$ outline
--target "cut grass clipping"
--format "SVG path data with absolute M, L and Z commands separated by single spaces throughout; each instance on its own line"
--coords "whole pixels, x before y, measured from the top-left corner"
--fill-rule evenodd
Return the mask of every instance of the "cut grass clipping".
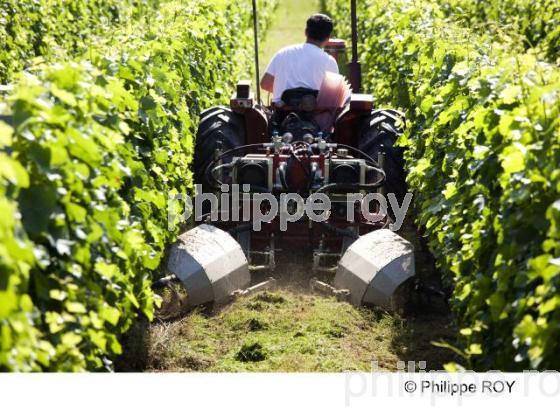
M 348 370 L 370 371 L 374 360 L 381 370 L 396 370 L 399 362 L 410 360 L 425 361 L 428 369 L 441 369 L 443 364 L 453 359 L 448 351 L 432 346 L 431 341 L 447 340 L 452 331 L 448 327 L 449 321 L 444 317 L 425 316 L 411 319 L 400 319 L 382 312 L 359 308 L 323 296 L 295 294 L 288 291 L 262 292 L 241 298 L 216 313 L 209 315 L 196 311 L 177 321 L 155 324 L 150 327 L 148 337 L 148 370 L 163 371 L 206 371 L 229 372 L 251 371 L 284 372 L 336 372 Z

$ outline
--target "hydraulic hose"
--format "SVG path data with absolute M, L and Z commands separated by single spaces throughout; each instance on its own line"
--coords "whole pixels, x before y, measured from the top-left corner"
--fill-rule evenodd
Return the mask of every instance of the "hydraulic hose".
M 373 168 L 375 168 L 375 171 L 383 175 L 384 179 L 386 176 L 385 172 L 379 165 L 377 161 L 372 158 L 366 153 L 359 149 L 355 147 L 344 144 L 336 144 L 336 146 L 340 148 L 344 148 L 354 152 L 360 155 L 373 164 Z
M 215 183 L 215 187 L 218 187 L 224 184 L 223 181 L 219 180 L 215 175 L 217 172 L 223 169 L 231 168 L 236 164 L 233 162 L 229 163 L 228 163 L 217 166 L 212 169 L 211 172 L 210 177 L 211 175 L 211 181 Z

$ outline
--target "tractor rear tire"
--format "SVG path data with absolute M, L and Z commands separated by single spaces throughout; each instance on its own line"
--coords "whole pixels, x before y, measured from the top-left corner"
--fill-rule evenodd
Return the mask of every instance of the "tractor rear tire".
M 242 116 L 233 112 L 229 108 L 223 107 L 214 107 L 202 112 L 196 138 L 193 163 L 194 179 L 195 184 L 201 184 L 204 192 L 209 192 L 211 189 L 211 184 L 207 177 L 206 172 L 208 165 L 214 160 L 216 151 L 220 145 L 223 152 L 244 144 L 245 136 L 245 129 L 244 120 Z M 225 163 L 232 158 L 224 158 Z
M 403 148 L 395 146 L 397 139 L 402 133 L 402 127 L 404 123 L 404 118 L 403 114 L 397 111 L 389 109 L 380 109 L 373 112 L 367 119 L 360 135 L 360 139 L 358 143 L 358 148 L 375 160 L 377 160 L 379 152 L 385 152 L 384 169 L 386 173 L 386 177 L 385 188 L 386 194 L 393 193 L 401 204 L 407 191 L 406 180 L 406 176 L 404 167 Z

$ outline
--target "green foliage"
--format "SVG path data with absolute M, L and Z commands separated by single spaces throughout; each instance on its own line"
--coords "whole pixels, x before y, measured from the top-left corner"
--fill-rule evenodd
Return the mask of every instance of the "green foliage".
M 237 75 L 249 68 L 248 53 L 239 50 L 249 47 L 250 8 L 215 0 L 202 3 L 194 1 L 166 2 L 151 18 L 148 28 L 142 20 L 97 39 L 95 48 L 72 61 L 54 64 L 37 62 L 29 67 L 28 73 L 18 75 L 1 108 L 13 116 L 13 126 L 0 122 L 0 208 L 7 217 L 0 222 L 0 369 L 16 371 L 43 370 L 72 371 L 112 368 L 111 358 L 122 352 L 119 337 L 140 313 L 151 319 L 157 299 L 151 290 L 151 278 L 161 261 L 166 245 L 175 240 L 176 232 L 168 230 L 167 197 L 192 190 L 190 165 L 197 112 L 223 99 L 222 90 L 229 90 Z
M 518 0 L 484 1 L 476 0 L 440 0 L 439 2 L 447 15 L 464 23 L 471 27 L 479 27 L 483 30 L 491 29 L 500 32 L 506 32 L 513 31 L 522 35 L 524 44 L 526 48 L 536 47 L 542 49 L 547 58 L 551 61 L 559 61 L 560 55 L 560 3 L 556 0 L 540 0 L 536 1 Z
M 29 187 L 29 176 L 20 163 L 12 159 L 3 150 L 12 142 L 12 130 L 4 123 L 0 121 L 0 211 L 2 215 L 0 221 L 0 366 L 24 371 L 37 370 L 41 363 L 46 364 L 52 347 L 49 343 L 41 339 L 40 331 L 34 327 L 34 320 L 39 314 L 28 293 L 28 283 L 30 270 L 34 263 L 34 258 L 30 244 L 21 225 L 21 219 L 17 207 L 17 196 L 20 190 Z
M 128 23 L 158 6 L 160 0 L 36 0 L 32 1 L 10 0 L 0 0 L 0 83 L 5 83 L 11 80 L 13 74 L 27 67 L 38 59 L 47 59 L 53 61 L 59 58 L 81 54 L 95 46 L 97 36 L 111 33 L 115 28 Z
M 362 61 L 365 65 L 366 86 L 381 103 L 404 109 L 408 113 L 410 127 L 400 143 L 407 145 L 408 182 L 415 195 L 419 223 L 425 226 L 432 250 L 448 280 L 455 286 L 452 302 L 460 329 L 459 343 L 470 366 L 483 369 L 492 368 L 514 370 L 528 368 L 544 369 L 560 367 L 560 234 L 560 69 L 541 61 L 538 50 L 526 51 L 516 37 L 479 34 L 451 21 L 437 2 L 397 0 L 388 4 L 370 0 L 361 2 Z M 328 0 L 327 7 L 343 27 L 347 14 L 347 0 Z

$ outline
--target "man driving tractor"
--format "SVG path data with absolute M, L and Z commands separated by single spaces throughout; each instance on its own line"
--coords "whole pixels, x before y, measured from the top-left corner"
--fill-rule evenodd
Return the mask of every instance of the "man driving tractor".
M 323 14 L 313 14 L 307 21 L 305 33 L 307 39 L 305 43 L 289 46 L 282 49 L 272 58 L 261 81 L 261 88 L 273 94 L 272 103 L 281 104 L 285 90 L 311 90 L 318 91 L 327 72 L 339 73 L 338 65 L 335 59 L 322 50 L 328 43 L 333 30 L 333 23 L 330 17 Z
M 344 40 L 330 40 L 334 22 L 323 14 L 313 14 L 307 22 L 305 43 L 284 48 L 273 57 L 262 79 L 257 78 L 263 89 L 273 93 L 273 105 L 262 104 L 259 88 L 254 98 L 249 79 L 238 82 L 229 106 L 209 107 L 201 113 L 194 152 L 194 182 L 200 185 L 201 192 L 218 196 L 202 219 L 204 223 L 181 236 L 172 253 L 168 269 L 184 282 L 191 305 L 226 301 L 233 294 L 250 286 L 252 271 L 274 271 L 277 252 L 303 250 L 311 257 L 314 271 L 324 275 L 333 274 L 326 288 L 349 295 L 353 304 L 374 304 L 390 308 L 392 296 L 398 286 L 414 274 L 412 245 L 387 228 L 399 217 L 392 218 L 386 206 L 370 206 L 362 199 L 347 202 L 346 194 L 394 194 L 401 204 L 406 190 L 404 178 L 402 152 L 394 144 L 400 134 L 403 115 L 396 110 L 374 107 L 373 95 L 361 94 L 361 73 L 358 58 L 356 0 L 351 0 L 352 60 L 346 67 L 350 84 L 339 73 L 339 64 L 344 61 Z M 284 224 L 273 208 L 289 195 L 297 195 L 305 201 L 319 194 L 327 195 L 327 220 L 317 221 L 290 211 L 285 213 L 297 217 Z M 221 216 L 221 206 L 233 212 L 234 204 L 238 212 L 242 207 L 244 218 L 209 218 L 214 215 Z M 255 72 L 258 72 L 258 26 L 256 4 L 254 0 Z M 252 227 L 260 212 L 268 218 L 257 229 Z M 362 209 L 373 211 L 374 218 L 366 219 Z M 243 200 L 238 199 L 239 187 L 244 187 Z

